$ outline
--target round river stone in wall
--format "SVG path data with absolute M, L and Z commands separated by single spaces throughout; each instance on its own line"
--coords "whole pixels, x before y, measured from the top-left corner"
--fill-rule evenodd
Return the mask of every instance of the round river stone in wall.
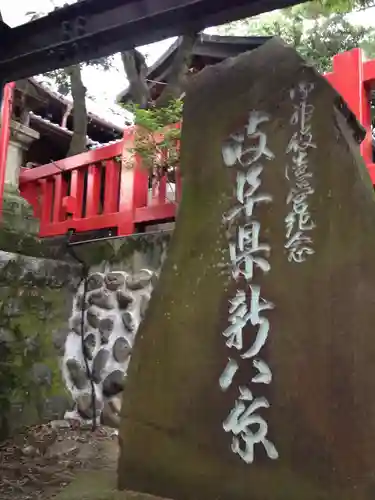
M 121 408 L 121 395 L 119 396 L 115 396 L 108 400 L 110 406 L 115 413 L 120 414 Z
M 109 310 L 114 308 L 114 306 L 111 294 L 106 290 L 99 290 L 101 291 L 96 291 L 91 294 L 89 298 L 89 303 L 103 309 L 107 309 Z
M 125 285 L 125 278 L 123 274 L 115 272 L 113 272 L 106 275 L 105 280 L 106 286 L 108 290 L 114 291 L 121 287 Z
M 131 295 L 126 293 L 122 291 L 118 291 L 116 295 L 119 309 L 125 310 L 126 309 L 133 303 L 134 299 Z
M 90 333 L 85 337 L 84 341 L 85 355 L 89 360 L 92 360 L 94 351 L 96 346 L 96 338 L 94 333 Z
M 99 316 L 94 308 L 89 308 L 87 311 L 87 316 L 86 316 L 88 324 L 93 328 L 98 328 L 100 321 L 100 320 Z
M 120 416 L 118 412 L 114 411 L 111 401 L 105 401 L 104 404 L 103 410 L 101 416 L 101 421 L 102 425 L 114 428 L 119 428 L 120 424 Z
M 105 378 L 103 382 L 103 392 L 104 396 L 109 397 L 114 396 L 118 394 L 122 391 L 124 387 L 125 375 L 121 370 L 115 370 Z
M 104 283 L 104 279 L 103 276 L 97 273 L 95 273 L 88 277 L 87 286 L 88 291 L 90 291 L 98 289 L 102 287 Z
M 87 418 L 89 419 L 93 418 L 92 397 L 91 393 L 83 393 L 78 396 L 76 401 L 77 405 L 77 409 L 79 413 L 83 418 Z M 97 399 L 95 399 L 96 415 L 100 413 L 103 407 L 103 403 Z
M 134 319 L 131 313 L 129 312 L 123 312 L 121 318 L 122 316 L 122 321 L 125 328 L 128 332 L 133 333 L 135 328 L 135 324 Z
M 133 290 L 138 290 L 147 287 L 151 282 L 153 276 L 152 272 L 145 270 L 143 270 L 138 273 L 134 275 L 129 275 L 127 278 L 127 285 L 128 289 Z
M 92 378 L 95 383 L 100 383 L 101 381 L 102 376 L 102 372 L 109 358 L 109 352 L 105 349 L 100 349 L 96 355 L 93 361 L 92 374 Z
M 80 365 L 78 361 L 74 359 L 68 359 L 66 362 L 66 366 L 69 373 L 71 379 L 76 388 L 80 390 L 84 388 L 87 384 L 88 380 L 84 368 Z
M 99 323 L 99 330 L 101 338 L 101 343 L 104 344 L 108 343 L 109 339 L 110 336 L 114 328 L 114 319 L 111 317 L 107 317 L 102 319 L 101 319 Z
M 131 347 L 126 339 L 122 337 L 119 337 L 115 342 L 113 346 L 113 356 L 116 361 L 120 363 L 124 363 L 127 359 L 130 354 L 131 350 Z
M 54 342 L 59 349 L 59 353 L 67 358 L 64 373 L 68 387 L 74 399 L 75 409 L 85 419 L 92 419 L 92 397 L 89 383 L 91 380 L 95 387 L 97 402 L 96 410 L 109 425 L 118 427 L 122 393 L 125 384 L 127 365 L 131 355 L 133 339 L 139 326 L 139 320 L 143 318 L 146 312 L 152 291 L 153 281 L 157 274 L 145 269 L 133 276 L 116 269 L 106 273 L 95 272 L 88 277 L 86 300 L 83 299 L 84 293 L 83 283 L 80 284 L 79 290 L 75 293 L 74 304 L 69 324 L 63 332 L 54 332 L 54 337 L 62 336 Z M 83 319 L 84 330 L 84 360 L 82 360 L 81 325 Z M 86 359 L 89 363 L 90 373 L 86 373 Z M 73 332 L 80 338 L 74 337 Z M 115 366 L 110 366 L 110 361 Z

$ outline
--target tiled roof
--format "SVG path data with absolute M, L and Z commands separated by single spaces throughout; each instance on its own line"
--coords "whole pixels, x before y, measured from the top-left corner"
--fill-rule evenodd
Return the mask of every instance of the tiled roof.
M 50 127 L 60 131 L 70 136 L 73 136 L 73 132 L 67 128 L 54 123 L 47 119 L 35 114 L 36 113 L 30 112 L 30 117 L 34 120 L 45 123 Z M 105 143 L 100 143 L 96 141 L 94 141 L 87 136 L 87 146 L 88 146 L 90 150 L 100 147 L 118 142 L 122 141 L 120 140 L 116 140 Z

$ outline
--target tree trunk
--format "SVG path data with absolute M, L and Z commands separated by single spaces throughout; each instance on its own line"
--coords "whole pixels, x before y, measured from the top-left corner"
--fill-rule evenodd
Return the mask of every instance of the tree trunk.
M 66 108 L 66 109 L 62 118 L 61 127 L 63 128 L 67 128 L 67 121 L 70 115 L 73 108 L 73 104 L 69 103 Z
M 86 151 L 87 141 L 87 129 L 88 119 L 86 105 L 86 89 L 83 83 L 80 65 L 75 65 L 68 68 L 67 70 L 70 80 L 72 97 L 73 99 L 73 134 L 69 149 L 67 156 L 72 156 Z
M 155 107 L 162 107 L 166 106 L 174 99 L 180 99 L 186 87 L 186 81 L 190 64 L 191 62 L 193 48 L 197 38 L 196 32 L 183 35 L 172 65 L 170 76 L 168 77 L 167 84 L 158 98 L 155 103 Z
M 375 345 L 373 331 L 375 320 L 375 237 L 375 201 L 370 179 L 349 126 L 337 108 L 338 97 L 333 88 L 294 52 L 275 39 L 256 50 L 207 69 L 194 77 L 184 105 L 181 160 L 184 189 L 175 229 L 164 266 L 136 338 L 124 393 L 120 433 L 119 488 L 182 500 L 282 500 L 286 498 L 310 500 L 371 500 L 374 494 L 375 418 Z
M 174 59 L 169 77 L 163 90 L 159 97 L 154 104 L 157 107 L 165 107 L 174 99 L 178 99 L 183 95 L 186 85 L 186 79 L 192 55 L 192 52 L 197 36 L 196 32 L 183 35 L 182 39 Z M 135 49 L 121 53 L 123 65 L 129 82 L 130 89 L 130 93 L 133 102 L 143 108 L 147 108 L 151 102 L 151 97 L 149 88 L 147 84 L 147 67 L 146 62 L 142 54 Z
M 140 52 L 135 49 L 124 52 L 122 52 L 121 56 L 125 72 L 129 82 L 130 90 L 130 94 L 133 102 L 143 108 L 147 108 L 151 99 L 150 98 L 150 91 L 147 82 L 147 65 L 144 57 Z

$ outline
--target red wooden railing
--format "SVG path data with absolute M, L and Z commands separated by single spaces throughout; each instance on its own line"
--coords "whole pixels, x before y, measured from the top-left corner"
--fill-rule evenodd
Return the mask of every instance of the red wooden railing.
M 180 198 L 180 184 L 177 177 L 172 200 L 168 198 L 166 176 L 162 176 L 151 189 L 150 172 L 142 166 L 139 155 L 128 153 L 134 145 L 135 130 L 131 128 L 125 131 L 123 140 L 104 147 L 46 165 L 30 169 L 24 169 L 20 175 L 20 193 L 33 207 L 35 216 L 40 219 L 40 237 L 49 237 L 66 234 L 68 230 L 73 229 L 77 232 L 87 232 L 108 229 L 114 235 L 129 235 L 134 233 L 139 225 L 158 223 L 175 219 L 176 203 Z
M 373 184 L 375 184 L 375 165 L 373 161 L 373 151 L 371 121 L 371 92 L 375 87 L 375 60 L 365 61 L 363 51 L 359 48 L 333 56 L 333 72 L 325 75 L 326 78 L 342 97 L 350 108 L 366 131 L 366 136 L 360 147 L 361 153 L 369 171 Z
M 132 160 L 133 168 L 128 165 L 129 149 L 134 145 L 134 130 L 130 129 L 125 132 L 123 140 L 115 144 L 47 165 L 28 170 L 23 169 L 20 175 L 20 191 L 23 197 L 29 201 L 34 208 L 35 215 L 40 218 L 40 237 L 63 235 L 70 229 L 82 232 L 109 229 L 118 235 L 127 235 L 135 233 L 140 224 L 151 224 L 169 220 L 173 220 L 181 192 L 180 180 L 178 176 L 176 182 L 175 202 L 167 199 L 166 187 L 167 183 L 165 176 L 158 181 L 157 189 L 154 185 L 150 194 L 149 172 L 142 167 L 140 157 L 136 155 Z M 333 60 L 333 72 L 324 76 L 341 95 L 367 132 L 366 137 L 361 146 L 361 152 L 369 170 L 373 182 L 375 185 L 375 165 L 373 161 L 373 154 L 371 124 L 370 92 L 375 82 L 375 61 L 364 61 L 362 52 L 359 48 L 336 56 Z

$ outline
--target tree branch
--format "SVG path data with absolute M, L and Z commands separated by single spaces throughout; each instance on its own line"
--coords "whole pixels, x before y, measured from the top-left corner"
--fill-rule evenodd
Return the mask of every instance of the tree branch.
M 82 80 L 81 69 L 80 65 L 74 65 L 66 69 L 68 75 L 69 75 L 74 106 L 73 107 L 73 135 L 67 156 L 75 155 L 81 153 L 86 150 L 87 136 L 87 127 L 88 119 L 86 105 L 86 89 Z
M 66 128 L 67 126 L 67 120 L 70 115 L 73 108 L 73 104 L 71 103 L 69 103 L 66 108 L 66 109 L 62 118 L 61 127 Z
M 129 81 L 130 93 L 132 100 L 142 108 L 147 108 L 150 101 L 150 91 L 146 82 L 148 68 L 144 56 L 136 49 L 120 53 L 126 75 Z
M 171 100 L 180 98 L 185 89 L 186 83 L 186 79 L 192 57 L 192 53 L 197 37 L 197 32 L 184 34 L 172 64 L 171 71 L 167 81 L 167 84 L 158 98 L 155 102 L 155 107 L 163 107 L 168 105 Z

